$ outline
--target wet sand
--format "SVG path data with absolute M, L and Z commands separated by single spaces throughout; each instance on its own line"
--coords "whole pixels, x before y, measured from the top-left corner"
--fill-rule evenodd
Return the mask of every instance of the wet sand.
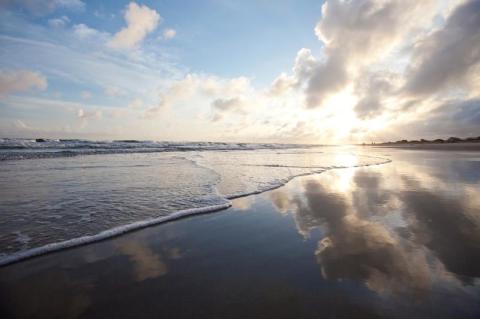
M 294 179 L 284 187 L 258 195 L 235 199 L 232 208 L 217 213 L 193 217 L 152 227 L 101 242 L 35 258 L 0 268 L 0 318 L 339 318 L 479 318 L 480 311 L 480 152 L 470 152 L 381 149 L 369 149 L 370 154 L 392 158 L 392 163 L 372 167 L 331 170 L 322 174 Z

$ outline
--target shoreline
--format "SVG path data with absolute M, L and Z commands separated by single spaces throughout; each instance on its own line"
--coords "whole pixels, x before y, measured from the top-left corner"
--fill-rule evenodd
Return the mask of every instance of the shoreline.
M 174 221 L 193 216 L 212 213 L 224 210 L 229 208 L 233 205 L 229 202 L 222 205 L 218 205 L 187 209 L 178 211 L 166 216 L 162 216 L 157 218 L 144 220 L 108 229 L 96 234 L 79 237 L 59 242 L 51 243 L 43 246 L 37 247 L 9 255 L 7 257 L 0 259 L 0 268 L 5 267 L 33 258 L 55 253 L 74 248 L 106 240 L 149 227 Z
M 293 176 L 284 183 L 267 188 L 248 193 L 228 196 L 224 196 L 228 202 L 224 204 L 188 209 L 177 211 L 169 215 L 156 218 L 143 220 L 105 230 L 93 235 L 88 235 L 70 239 L 64 241 L 56 242 L 14 253 L 3 258 L 0 258 L 0 268 L 16 264 L 26 260 L 58 252 L 107 240 L 150 227 L 175 221 L 193 216 L 213 213 L 225 210 L 232 207 L 232 200 L 259 195 L 283 187 L 296 178 L 321 174 L 333 170 L 351 168 L 359 168 L 387 164 L 392 162 L 392 160 L 384 157 L 364 155 L 359 155 L 383 160 L 382 162 L 360 165 L 354 165 L 350 167 L 337 167 L 323 168 L 313 172 Z
M 296 178 L 279 188 L 259 194 L 232 200 L 232 206 L 218 214 L 203 214 L 164 223 L 98 242 L 29 259 L 0 269 L 0 304 L 5 318 L 99 318 L 111 316 L 119 318 L 143 317 L 190 318 L 239 318 L 252 317 L 285 318 L 354 317 L 377 318 L 477 318 L 480 313 L 480 285 L 475 283 L 480 276 L 478 269 L 480 237 L 474 230 L 477 224 L 465 223 L 467 217 L 478 213 L 479 202 L 469 200 L 478 193 L 478 153 L 454 152 L 415 152 L 393 150 L 388 154 L 394 164 L 328 170 L 323 173 Z M 377 149 L 379 155 L 387 152 Z
M 397 149 L 426 150 L 459 151 L 480 151 L 480 143 L 417 143 L 415 144 L 383 144 L 365 145 L 363 146 L 378 148 L 393 148 Z

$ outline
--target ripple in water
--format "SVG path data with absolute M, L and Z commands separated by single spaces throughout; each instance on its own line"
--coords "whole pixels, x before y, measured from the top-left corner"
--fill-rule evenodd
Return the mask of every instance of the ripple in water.
M 262 149 L 243 151 L 236 150 L 224 151 L 135 153 L 20 160 L 3 161 L 0 171 L 0 235 L 1 251 L 0 264 L 10 263 L 27 257 L 106 238 L 139 228 L 191 214 L 208 212 L 229 207 L 230 203 L 228 199 L 261 192 L 281 186 L 296 176 L 323 172 L 328 169 L 386 163 L 387 159 L 353 154 L 348 151 L 333 150 L 329 148 L 309 149 Z

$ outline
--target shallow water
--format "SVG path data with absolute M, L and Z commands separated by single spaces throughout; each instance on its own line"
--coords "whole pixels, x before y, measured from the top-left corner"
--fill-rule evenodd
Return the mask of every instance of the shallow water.
M 480 152 L 412 151 L 383 149 L 368 151 L 369 155 L 392 158 L 392 163 L 369 167 L 334 169 L 319 174 L 294 179 L 285 186 L 256 196 L 243 197 L 233 201 L 233 207 L 222 212 L 190 218 L 149 228 L 110 240 L 29 260 L 0 269 L 0 307 L 5 317 L 94 318 L 108 317 L 225 318 L 407 318 L 479 318 L 480 311 Z
M 129 153 L 131 149 L 109 146 L 112 150 L 123 151 L 117 154 L 104 154 L 62 157 L 58 154 L 51 158 L 40 157 L 0 162 L 0 261 L 0 265 L 28 257 L 123 233 L 127 230 L 174 218 L 179 213 L 196 213 L 230 206 L 228 199 L 248 194 L 257 193 L 283 185 L 295 176 L 314 173 L 341 166 L 347 167 L 385 162 L 385 159 L 362 155 L 352 155 L 353 150 L 342 148 L 321 148 L 285 149 L 283 145 L 275 149 L 263 149 L 237 150 L 235 145 L 230 145 L 231 150 L 213 150 L 170 152 Z M 50 152 L 49 142 L 42 142 L 41 152 Z M 57 150 L 59 142 L 52 142 Z

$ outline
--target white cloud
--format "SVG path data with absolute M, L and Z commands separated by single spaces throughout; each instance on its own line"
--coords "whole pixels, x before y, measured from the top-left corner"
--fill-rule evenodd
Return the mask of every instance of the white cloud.
M 62 16 L 58 18 L 53 18 L 48 20 L 49 27 L 50 26 L 54 28 L 61 28 L 66 26 L 70 21 L 70 19 L 66 16 Z
M 309 109 L 321 106 L 326 99 L 350 86 L 362 72 L 364 68 L 376 63 L 385 58 L 398 43 L 414 28 L 419 28 L 432 18 L 435 14 L 433 1 L 395 0 L 388 1 L 374 0 L 343 1 L 339 0 L 327 0 L 322 7 L 322 17 L 315 28 L 315 33 L 324 45 L 323 55 L 322 59 L 316 59 L 308 49 L 302 49 L 298 52 L 292 76 L 282 75 L 275 81 L 271 90 L 277 93 L 293 88 L 301 88 L 305 95 L 306 105 Z
M 73 26 L 73 30 L 74 34 L 80 38 L 86 38 L 95 36 L 101 33 L 95 29 L 91 28 L 84 24 L 77 24 Z
M 0 96 L 5 96 L 11 93 L 16 92 L 20 92 L 29 90 L 33 88 L 36 88 L 40 90 L 45 90 L 47 87 L 47 80 L 44 76 L 39 73 L 26 70 L 20 70 L 18 71 L 0 71 Z
M 185 103 L 193 103 L 194 100 L 198 105 L 202 101 L 208 101 L 207 106 L 213 100 L 231 96 L 244 98 L 253 93 L 254 90 L 248 78 L 242 77 L 228 79 L 224 79 L 210 75 L 191 74 L 187 74 L 184 78 L 175 82 L 166 89 L 161 91 L 159 95 L 160 101 L 157 106 L 147 109 L 146 113 L 150 115 L 169 109 L 175 105 Z
M 107 34 L 101 33 L 94 36 L 82 38 L 67 29 L 57 33 L 53 38 L 51 29 L 32 24 L 27 21 L 6 21 L 1 23 L 10 23 L 21 31 L 28 30 L 16 37 L 4 35 L 0 35 L 0 41 L 2 45 L 2 64 L 12 69 L 18 68 L 18 64 L 24 65 L 26 69 L 35 69 L 49 78 L 61 80 L 70 85 L 78 85 L 82 88 L 95 86 L 101 89 L 108 87 L 115 87 L 117 92 L 122 92 L 141 97 L 141 95 L 169 85 L 173 79 L 179 79 L 184 73 L 180 65 L 171 63 L 167 50 L 151 51 L 144 54 L 140 52 L 134 61 L 127 52 L 113 51 L 105 48 L 104 44 L 108 38 Z M 154 100 L 157 96 L 155 92 L 155 96 L 149 96 L 147 100 Z
M 431 136 L 440 129 L 455 132 L 474 132 L 478 126 L 478 100 L 480 84 L 477 32 L 479 9 L 476 1 L 455 1 L 437 7 L 435 1 L 393 0 L 327 0 L 314 31 L 323 45 L 319 55 L 306 48 L 298 50 L 291 70 L 280 74 L 268 88 L 254 88 L 247 77 L 223 78 L 208 74 L 187 74 L 187 69 L 178 64 L 168 48 L 149 41 L 138 50 L 114 50 L 110 48 L 137 48 L 151 31 L 159 40 L 175 37 L 175 29 L 156 29 L 161 19 L 155 10 L 133 2 L 125 8 L 125 27 L 114 35 L 80 24 L 69 22 L 68 18 L 55 16 L 47 22 L 50 27 L 68 27 L 63 30 L 53 30 L 23 16 L 6 17 L 1 26 L 11 25 L 12 34 L 2 34 L 2 63 L 15 70 L 21 62 L 28 69 L 35 69 L 48 76 L 50 81 L 65 81 L 70 86 L 78 85 L 77 102 L 64 118 L 68 118 L 73 126 L 104 116 L 101 121 L 89 121 L 88 129 L 112 133 L 114 125 L 122 135 L 128 125 L 128 133 L 165 139 L 187 139 L 196 138 L 205 140 L 252 139 L 295 142 L 331 142 L 362 141 L 370 136 L 384 137 L 391 133 L 404 134 L 403 139 L 422 132 Z M 110 110 L 94 106 L 95 99 L 84 101 L 92 95 L 83 88 L 104 90 L 105 95 L 120 98 L 107 100 Z M 14 92 L 43 86 L 34 84 L 15 87 Z M 8 106 L 16 107 L 12 100 L 28 96 L 15 95 L 8 98 Z M 54 102 L 50 101 L 36 108 L 32 114 L 50 106 Z M 35 128 L 43 124 L 27 117 Z M 469 5 L 468 10 L 458 11 L 461 5 Z M 463 94 L 467 94 L 471 102 L 466 104 Z M 204 125 L 213 119 L 216 125 Z M 10 117 L 10 125 L 18 117 Z M 462 129 L 454 127 L 461 122 Z
M 164 39 L 173 39 L 176 35 L 176 30 L 171 28 L 170 28 L 163 30 L 163 35 Z
M 132 1 L 127 7 L 124 17 L 128 25 L 114 35 L 108 44 L 114 48 L 124 48 L 128 49 L 137 47 L 149 33 L 153 31 L 157 26 L 161 18 L 159 14 L 155 10 L 143 5 L 139 5 Z
M 77 110 L 77 118 L 82 119 L 87 119 L 91 118 L 96 119 L 100 119 L 102 116 L 102 111 L 98 110 L 92 111 L 87 111 L 82 108 L 81 108 Z
M 280 96 L 288 92 L 293 87 L 295 83 L 295 79 L 285 73 L 281 73 L 273 82 L 269 90 L 269 94 L 276 96 Z
M 318 66 L 319 62 L 312 54 L 311 50 L 306 48 L 301 48 L 297 53 L 291 75 L 285 73 L 281 73 L 273 82 L 270 88 L 270 94 L 280 96 L 288 92 L 293 89 L 301 87 L 304 82 L 308 81 L 308 79 L 312 77 L 315 70 Z
M 324 46 L 320 55 L 316 58 L 309 49 L 300 49 L 291 72 L 279 74 L 267 91 L 271 97 L 291 107 L 287 99 L 295 98 L 309 110 L 310 118 L 302 119 L 299 123 L 322 123 L 316 134 L 319 140 L 365 141 L 369 136 L 374 140 L 384 140 L 391 136 L 399 135 L 403 138 L 420 138 L 423 131 L 429 137 L 442 130 L 478 136 L 478 104 L 480 84 L 480 40 L 478 31 L 480 27 L 480 2 L 476 0 L 441 2 L 430 1 L 368 0 L 349 1 L 327 0 L 322 7 L 322 17 L 314 30 Z M 282 131 L 281 139 L 298 134 L 293 131 Z M 462 107 L 462 113 L 452 110 Z M 403 130 L 408 124 L 409 130 Z

